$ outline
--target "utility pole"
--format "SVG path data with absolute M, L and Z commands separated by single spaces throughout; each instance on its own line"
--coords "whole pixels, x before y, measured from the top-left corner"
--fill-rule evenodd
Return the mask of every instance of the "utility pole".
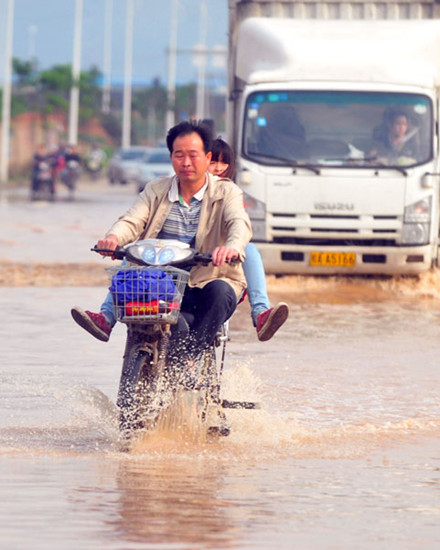
M 102 112 L 107 115 L 110 111 L 111 80 L 111 55 L 112 31 L 113 9 L 113 0 L 106 0 L 105 15 L 104 44 L 104 58 L 103 62 L 104 76 L 102 103 Z
M 2 129 L 0 173 L 0 182 L 3 188 L 7 184 L 9 173 L 10 128 L 11 94 L 12 64 L 13 26 L 14 16 L 14 0 L 8 0 L 7 24 L 6 37 L 4 78 L 2 108 Z
M 166 132 L 175 125 L 175 110 L 176 94 L 175 90 L 176 68 L 177 41 L 178 17 L 178 0 L 171 0 L 172 3 L 171 8 L 171 18 L 169 43 L 168 62 L 168 83 L 167 92 L 168 104 L 166 118 Z
M 35 70 L 36 66 L 36 37 L 38 29 L 38 27 L 34 25 L 30 25 L 29 28 L 29 50 L 28 55 L 32 68 L 32 70 Z
M 198 78 L 197 85 L 196 108 L 196 113 L 198 118 L 203 119 L 205 118 L 205 79 L 206 55 L 200 53 L 198 61 Z M 200 40 L 199 47 L 201 52 L 206 50 L 207 34 L 207 9 L 206 0 L 201 0 L 200 13 L 200 17 L 199 40 Z
M 122 147 L 125 148 L 129 147 L 131 142 L 131 113 L 132 91 L 132 61 L 133 37 L 134 0 L 127 0 L 126 20 L 125 53 L 124 89 L 123 90 L 123 107 L 122 142 Z
M 72 67 L 72 86 L 70 92 L 69 123 L 69 129 L 68 140 L 70 144 L 76 145 L 78 140 L 79 97 L 79 82 L 80 76 L 81 54 L 82 21 L 83 0 L 76 0 L 75 9 L 74 38 L 73 60 Z

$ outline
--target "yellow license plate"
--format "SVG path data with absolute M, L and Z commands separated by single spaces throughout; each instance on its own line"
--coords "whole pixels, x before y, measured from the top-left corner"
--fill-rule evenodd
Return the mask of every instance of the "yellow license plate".
M 322 252 L 314 251 L 310 253 L 310 265 L 314 266 L 329 267 L 345 267 L 350 268 L 355 266 L 356 260 L 356 254 L 349 252 Z

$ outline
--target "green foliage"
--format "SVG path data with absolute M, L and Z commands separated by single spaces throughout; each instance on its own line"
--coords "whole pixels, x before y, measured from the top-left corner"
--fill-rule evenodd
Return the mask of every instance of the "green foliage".
M 43 117 L 53 113 L 68 113 L 70 100 L 70 95 L 73 82 L 71 64 L 56 65 L 38 73 L 31 62 L 15 58 L 12 63 L 15 77 L 12 95 L 12 117 L 24 112 L 39 112 Z M 147 143 L 152 144 L 166 135 L 165 121 L 168 108 L 168 95 L 166 87 L 156 77 L 150 85 L 143 88 L 132 88 L 132 133 L 133 143 Z M 103 127 L 116 143 L 120 143 L 122 132 L 122 88 L 113 88 L 111 102 L 112 111 L 109 115 L 101 112 L 102 101 L 101 74 L 97 67 L 92 67 L 88 70 L 81 71 L 77 84 L 80 90 L 80 103 L 79 110 L 80 124 L 97 115 Z M 195 83 L 176 87 L 176 97 L 174 109 L 176 121 L 193 116 L 196 111 L 196 100 L 197 88 Z M 217 115 L 221 118 L 224 113 L 220 111 Z
M 134 91 L 132 101 L 133 109 L 142 115 L 143 118 L 147 118 L 153 108 L 157 116 L 164 117 L 167 109 L 167 90 L 156 78 L 150 87 Z
M 192 83 L 178 87 L 176 97 L 176 107 L 175 111 L 178 116 L 177 118 L 181 120 L 182 115 L 191 116 L 196 112 L 196 101 L 197 89 L 196 84 Z
M 18 84 L 21 86 L 30 85 L 34 84 L 35 78 L 35 74 L 33 64 L 29 61 L 24 61 L 17 58 L 13 58 L 12 65 L 13 74 L 17 77 Z
M 39 74 L 39 84 L 41 87 L 43 92 L 51 91 L 62 92 L 66 93 L 70 91 L 73 81 L 71 67 L 70 65 L 57 65 L 50 69 L 42 72 Z
M 47 92 L 45 97 L 46 97 L 45 113 L 50 113 L 62 111 L 67 112 L 69 105 L 69 101 L 63 96 L 58 93 Z
M 85 122 L 100 112 L 102 92 L 99 82 L 101 75 L 100 71 L 96 67 L 92 67 L 87 71 L 81 72 L 79 85 L 80 91 L 80 110 L 79 114 L 80 118 L 80 122 Z
M 29 107 L 28 103 L 25 98 L 19 96 L 17 97 L 12 96 L 11 101 L 11 117 L 17 116 L 21 114 L 29 111 Z M 2 113 L 3 95 L 3 91 L 0 87 L 0 123 L 2 120 Z
M 36 103 L 38 110 L 44 114 L 56 112 L 62 112 L 67 113 L 69 108 L 70 94 L 71 88 L 75 83 L 72 76 L 71 64 L 57 65 L 48 70 L 43 71 L 38 75 L 36 92 L 40 98 Z M 80 117 L 82 123 L 92 117 L 99 108 L 101 93 L 98 83 L 100 72 L 96 67 L 92 67 L 89 71 L 81 71 L 79 80 L 76 83 L 80 90 Z
M 20 97 L 12 97 L 11 102 L 11 117 L 17 116 L 23 113 L 29 112 L 28 103 L 26 100 L 26 98 L 22 97 L 18 96 Z

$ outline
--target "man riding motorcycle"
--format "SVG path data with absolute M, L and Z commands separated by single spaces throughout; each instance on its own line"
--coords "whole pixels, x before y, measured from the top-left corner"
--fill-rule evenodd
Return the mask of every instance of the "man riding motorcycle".
M 212 264 L 206 266 L 198 265 L 192 268 L 189 283 L 183 299 L 182 311 L 190 321 L 192 353 L 196 357 L 212 344 L 220 327 L 234 312 L 238 300 L 246 286 L 244 274 L 240 263 L 229 263 L 234 259 L 244 260 L 244 249 L 251 237 L 251 224 L 243 205 L 243 193 L 231 180 L 213 178 L 208 172 L 212 137 L 209 127 L 199 123 L 185 120 L 169 130 L 167 137 L 167 143 L 176 176 L 161 178 L 148 183 L 131 208 L 111 227 L 104 238 L 97 242 L 98 249 L 114 250 L 119 246 L 141 239 L 152 238 L 176 239 L 189 244 L 199 252 L 212 253 Z M 72 315 L 77 323 L 97 337 L 98 332 L 110 333 L 114 319 L 106 319 L 103 314 L 85 312 L 78 308 L 73 308 Z M 101 254 L 111 256 L 111 252 Z

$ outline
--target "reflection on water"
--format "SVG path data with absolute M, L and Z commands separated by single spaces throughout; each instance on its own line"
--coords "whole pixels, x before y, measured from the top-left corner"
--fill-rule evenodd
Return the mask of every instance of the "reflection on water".
M 172 460 L 162 457 L 153 457 L 142 461 L 127 460 L 119 464 L 116 476 L 116 486 L 118 491 L 117 518 L 111 524 L 115 533 L 126 532 L 128 540 L 141 542 L 147 541 L 168 547 L 173 544 L 186 545 L 205 545 L 209 547 L 233 547 L 236 539 L 234 532 L 234 521 L 231 515 L 230 504 L 222 500 L 221 493 L 224 486 L 224 467 L 216 461 L 200 460 L 195 457 L 189 457 Z
M 418 295 L 411 280 L 364 280 L 287 278 L 268 280 L 272 300 L 285 299 L 293 306 L 287 325 L 269 343 L 258 343 L 246 304 L 234 315 L 223 384 L 224 398 L 259 401 L 261 410 L 227 412 L 232 428 L 231 437 L 194 443 L 166 430 L 141 439 L 131 455 L 118 452 L 115 400 L 125 333 L 122 326 L 117 327 L 107 345 L 92 339 L 71 322 L 69 310 L 76 303 L 95 309 L 101 299 L 96 288 L 2 288 L 0 300 L 8 321 L 0 326 L 3 345 L 0 372 L 0 515 L 4 519 L 1 534 L 6 547 L 48 549 L 88 547 L 111 548 L 361 548 L 434 548 L 438 545 L 440 396 L 440 311 L 436 283 L 424 282 Z

